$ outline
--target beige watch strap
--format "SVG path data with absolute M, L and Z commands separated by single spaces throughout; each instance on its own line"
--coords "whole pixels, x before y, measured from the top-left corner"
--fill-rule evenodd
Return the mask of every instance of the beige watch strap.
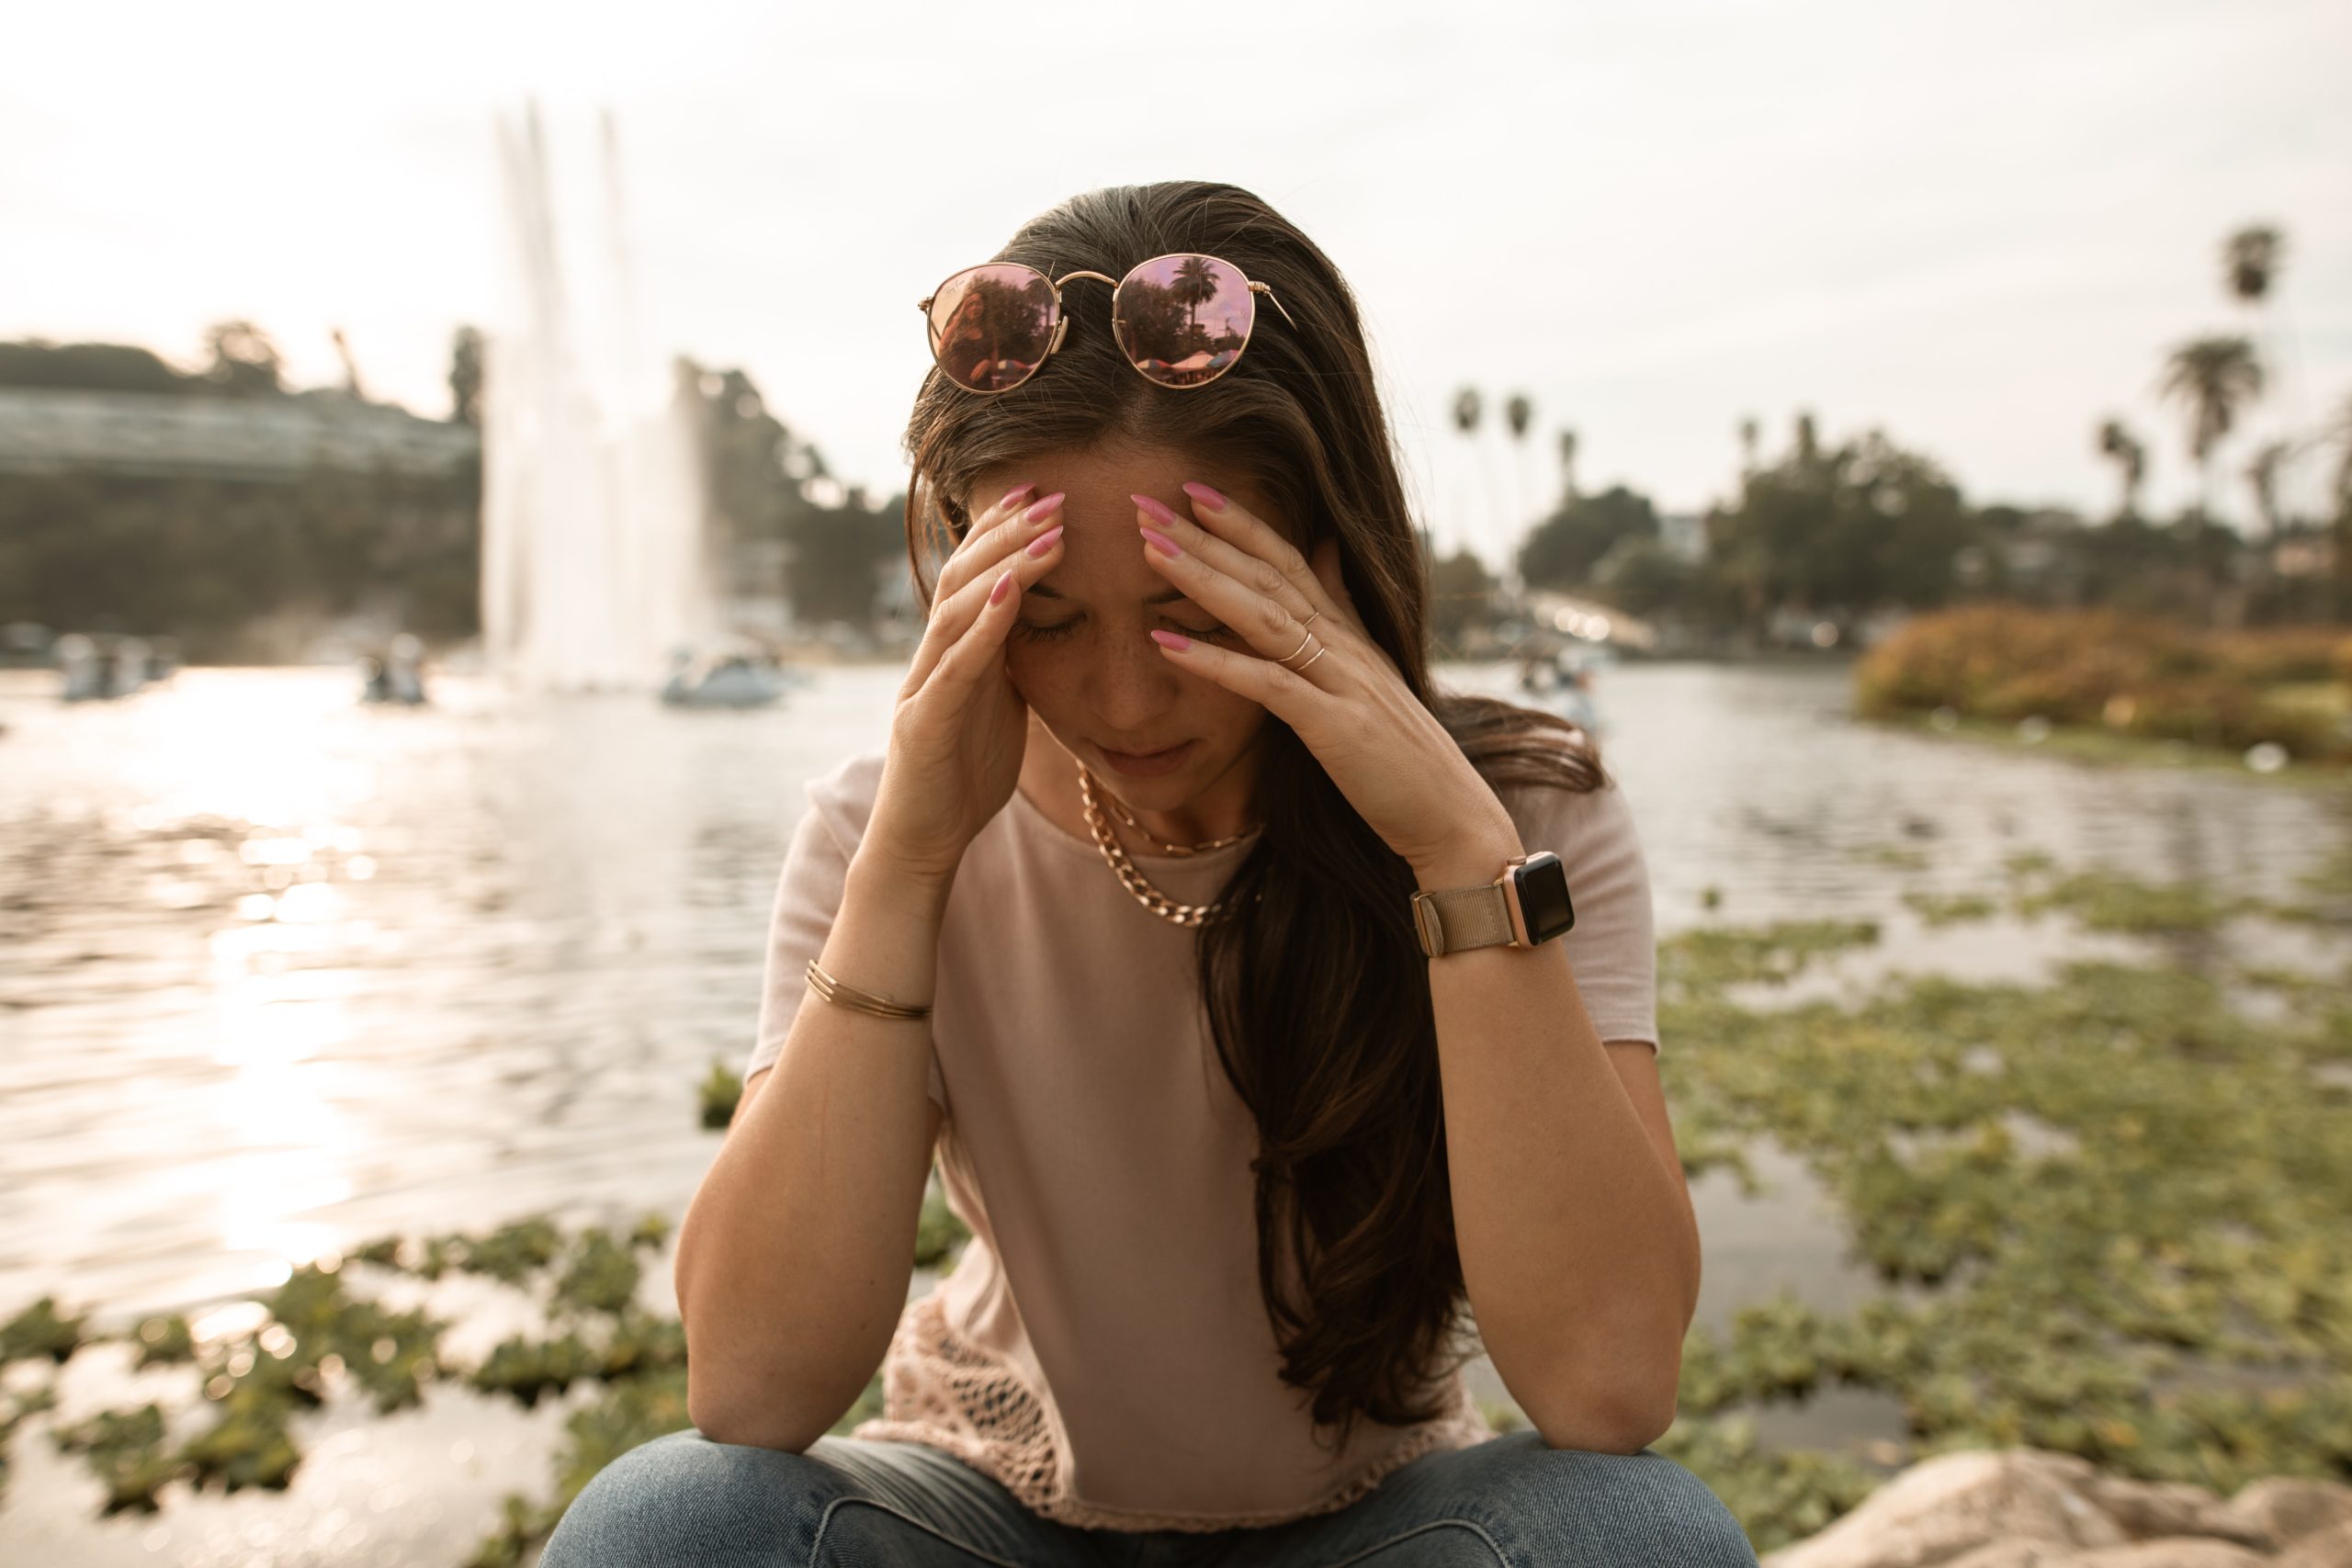
M 1461 889 L 1417 893 L 1412 900 L 1423 951 L 1429 957 L 1481 946 L 1509 944 L 1514 936 L 1510 918 L 1507 894 L 1499 883 Z

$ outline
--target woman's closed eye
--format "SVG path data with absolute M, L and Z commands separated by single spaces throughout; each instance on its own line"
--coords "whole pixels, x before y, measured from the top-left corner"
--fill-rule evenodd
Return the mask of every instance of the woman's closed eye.
M 1084 616 L 1075 616 L 1066 621 L 1042 626 L 1016 620 L 1013 626 L 1026 640 L 1036 641 L 1053 640 L 1070 635 Z M 1199 637 L 1230 636 L 1230 629 L 1220 623 L 1206 628 L 1196 628 L 1171 622 L 1184 635 Z

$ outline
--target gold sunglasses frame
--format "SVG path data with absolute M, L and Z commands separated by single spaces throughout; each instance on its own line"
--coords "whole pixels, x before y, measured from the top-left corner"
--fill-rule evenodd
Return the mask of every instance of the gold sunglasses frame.
M 1077 270 L 1054 278 L 1047 270 L 1015 262 L 991 262 L 958 267 L 916 304 L 926 319 L 926 343 L 931 344 L 930 309 L 941 288 L 959 276 L 984 266 L 1003 265 L 1023 266 L 1046 283 L 1052 294 L 1057 320 L 1053 333 L 1035 367 L 1019 382 L 1008 387 L 988 389 L 969 388 L 941 371 L 941 375 L 960 390 L 977 395 L 996 396 L 1021 389 L 1045 369 L 1046 361 L 1062 345 L 1072 318 L 1063 305 L 1062 284 L 1079 279 L 1091 277 L 1113 287 L 1112 324 L 1114 345 L 1121 321 L 1116 313 L 1116 293 L 1126 278 L 1113 278 L 1098 271 Z M 1204 252 L 1163 253 L 1138 263 L 1129 269 L 1126 277 L 1159 260 L 1198 255 L 1228 268 L 1243 281 L 1251 296 L 1263 295 L 1295 332 L 1297 324 L 1267 283 L 1251 279 L 1235 264 Z M 1180 386 L 1158 380 L 1129 362 L 1131 369 L 1156 387 L 1179 391 L 1198 390 L 1214 384 L 1239 360 L 1240 354 L 1208 379 Z M 938 365 L 938 349 L 933 345 L 934 367 Z

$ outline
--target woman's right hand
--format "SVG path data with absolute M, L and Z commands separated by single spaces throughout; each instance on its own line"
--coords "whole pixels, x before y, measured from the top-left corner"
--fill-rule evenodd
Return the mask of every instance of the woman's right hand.
M 944 883 L 950 881 L 973 837 L 1007 804 L 1016 784 L 1027 740 L 1026 706 L 1005 671 L 1004 644 L 1026 588 L 1057 565 L 1063 555 L 1061 491 L 1032 502 L 1033 485 L 1022 485 L 978 514 L 943 567 L 922 638 L 898 696 L 883 773 L 860 854 L 872 853 L 895 871 Z

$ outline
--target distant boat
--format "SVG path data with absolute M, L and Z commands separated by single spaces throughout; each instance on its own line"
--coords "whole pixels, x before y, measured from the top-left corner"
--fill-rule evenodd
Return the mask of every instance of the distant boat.
M 364 704 L 423 705 L 430 700 L 424 688 L 422 672 L 423 644 L 413 634 L 401 633 L 391 639 L 386 658 L 379 660 L 369 654 L 357 661 L 362 682 L 359 700 Z
M 675 657 L 673 671 L 662 690 L 661 698 L 666 706 L 741 708 L 769 705 L 778 701 L 791 685 L 800 683 L 799 672 L 788 671 L 769 655 L 738 650 L 697 657 L 682 649 Z
M 1521 658 L 1517 685 L 1521 697 L 1530 705 L 1554 712 L 1597 738 L 1604 728 L 1592 681 L 1596 670 L 1611 661 L 1605 653 L 1585 653 L 1576 649 L 1558 649 Z
M 51 660 L 63 675 L 60 696 L 66 702 L 106 701 L 131 695 L 148 685 L 168 678 L 178 667 L 177 645 L 166 637 L 151 641 L 136 637 L 102 634 L 99 637 L 67 632 L 50 644 Z

